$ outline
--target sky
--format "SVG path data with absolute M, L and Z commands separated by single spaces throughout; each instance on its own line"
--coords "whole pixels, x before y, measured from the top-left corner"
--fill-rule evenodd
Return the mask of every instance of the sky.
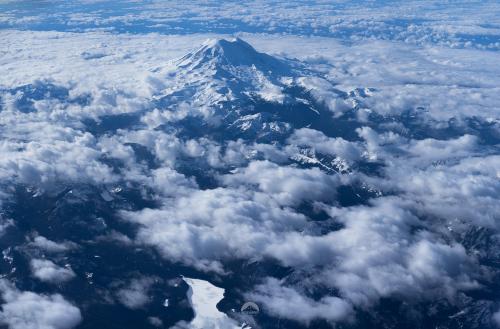
M 208 282 L 185 281 L 220 295 L 226 279 L 232 275 L 228 264 L 235 261 L 270 261 L 294 272 L 285 278 L 268 273 L 239 294 L 254 302 L 270 317 L 288 320 L 302 328 L 321 321 L 329 326 L 355 324 L 359 314 L 370 313 L 389 299 L 417 306 L 410 312 L 420 313 L 422 305 L 448 305 L 446 316 L 473 328 L 493 328 L 500 323 L 500 300 L 498 296 L 500 220 L 500 115 L 500 4 L 495 1 L 210 1 L 181 3 L 177 1 L 0 1 L 0 234 L 5 236 L 18 224 L 8 211 L 15 187 L 21 186 L 36 195 L 55 196 L 66 186 L 91 186 L 106 201 L 117 199 L 121 190 L 137 187 L 152 206 L 114 208 L 114 215 L 137 229 L 131 232 L 112 232 L 104 237 L 125 248 L 152 248 L 164 261 L 191 268 Z M 182 134 L 177 128 L 189 119 L 202 121 L 215 128 L 223 122 L 217 105 L 253 95 L 279 106 L 288 100 L 286 92 L 291 87 L 306 89 L 311 98 L 299 101 L 321 104 L 332 121 L 350 126 L 292 128 L 285 122 L 270 122 L 249 114 L 230 123 L 245 130 L 264 120 L 263 128 L 284 137 L 275 143 L 253 139 Z M 15 274 L 0 280 L 2 303 L 0 322 L 11 328 L 69 329 L 86 322 L 84 308 L 56 289 L 34 291 L 16 286 Z M 62 236 L 56 242 L 35 232 L 26 232 L 16 249 L 44 251 L 24 254 L 32 281 L 49 286 L 63 286 L 83 275 L 57 258 L 81 247 L 83 243 Z M 133 311 L 149 306 L 145 293 L 158 282 L 156 277 L 138 276 L 108 290 L 109 299 Z M 220 48 L 237 53 L 229 62 L 216 63 L 224 73 L 212 73 L 212 62 L 202 62 L 207 51 L 214 53 Z M 137 124 L 101 131 L 95 127 L 129 116 L 137 119 Z M 343 203 L 340 198 L 346 186 L 364 195 L 365 201 L 355 204 Z M 175 328 L 203 328 L 210 317 L 196 316 L 192 322 L 180 321 Z M 217 312 L 217 328 L 233 328 L 238 318 Z M 216 42 L 238 36 L 258 52 L 254 53 L 243 46 Z M 244 56 L 263 61 L 262 67 L 249 66 Z M 224 69 L 237 79 L 236 86 L 226 81 Z M 261 53 L 273 56 L 285 67 L 270 73 L 278 64 Z M 208 182 L 199 179 L 194 169 L 207 172 Z M 136 149 L 151 157 L 147 162 Z M 309 203 L 311 211 L 299 208 Z M 318 214 L 328 219 L 315 221 Z

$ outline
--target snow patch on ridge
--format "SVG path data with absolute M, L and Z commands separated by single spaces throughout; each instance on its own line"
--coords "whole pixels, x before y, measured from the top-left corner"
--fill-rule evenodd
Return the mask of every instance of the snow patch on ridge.
M 189 285 L 188 296 L 189 301 L 194 311 L 195 315 L 194 319 L 189 324 L 189 328 L 198 329 L 235 329 L 240 328 L 235 321 L 231 319 L 225 314 L 219 311 L 216 306 L 219 301 L 223 299 L 224 295 L 224 289 L 213 285 L 210 282 L 198 279 L 186 278 L 184 276 L 183 280 Z

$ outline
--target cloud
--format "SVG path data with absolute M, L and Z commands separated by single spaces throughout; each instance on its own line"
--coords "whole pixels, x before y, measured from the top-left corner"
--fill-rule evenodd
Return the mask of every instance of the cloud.
M 310 201 L 314 200 L 321 201 L 333 200 L 335 197 L 336 187 L 340 185 L 340 179 L 336 176 L 327 175 L 318 168 L 304 169 L 282 166 L 273 163 L 268 161 L 253 161 L 246 168 L 239 170 L 232 174 L 224 176 L 223 182 L 231 186 L 256 185 L 260 191 L 265 193 L 282 205 L 298 205 L 303 201 Z
M 330 214 L 342 221 L 346 228 L 327 234 L 336 255 L 336 265 L 325 272 L 327 282 L 340 289 L 341 295 L 358 305 L 369 305 L 380 298 L 387 296 L 413 296 L 410 298 L 433 298 L 442 294 L 452 295 L 459 291 L 477 287 L 472 270 L 475 263 L 474 257 L 467 254 L 461 245 L 446 245 L 430 232 L 413 232 L 412 228 L 421 227 L 425 224 L 416 217 L 405 202 L 393 197 L 375 199 L 370 207 L 360 206 L 346 208 L 331 208 Z
M 342 138 L 329 138 L 321 132 L 310 128 L 302 128 L 294 131 L 292 135 L 288 139 L 288 143 L 303 146 L 308 146 L 323 154 L 338 156 L 350 162 L 356 161 L 361 158 L 361 151 L 359 147 L 356 143 L 347 141 Z
M 344 224 L 344 228 L 319 236 L 313 236 L 302 234 L 288 234 L 280 236 L 275 242 L 268 247 L 267 252 L 280 260 L 286 265 L 296 268 L 315 266 L 321 266 L 319 273 L 313 273 L 314 281 L 319 280 L 322 284 L 339 290 L 341 298 L 359 307 L 370 306 L 382 297 L 409 298 L 414 300 L 429 299 L 444 295 L 452 299 L 458 291 L 478 288 L 478 284 L 475 280 L 472 268 L 476 267 L 474 257 L 467 254 L 463 246 L 456 244 L 450 246 L 439 241 L 430 234 L 412 234 L 412 228 L 423 225 L 406 207 L 404 203 L 395 198 L 378 199 L 370 206 L 361 206 L 346 208 L 332 208 L 329 213 Z
M 62 283 L 70 280 L 75 277 L 75 274 L 71 268 L 66 268 L 60 267 L 53 263 L 52 261 L 43 259 L 32 259 L 30 262 L 30 266 L 34 277 L 40 280 L 45 282 L 56 283 Z
M 13 329 L 69 329 L 78 325 L 82 319 L 80 310 L 67 301 L 60 294 L 47 295 L 43 295 L 28 291 L 20 291 L 4 279 L 0 281 L 0 288 L 4 302 L 0 316 L 0 322 Z
M 59 140 L 45 135 L 46 140 L 25 142 L 19 141 L 3 141 L 0 145 L 1 152 L 5 155 L 0 161 L 0 176 L 10 180 L 14 178 L 21 183 L 47 188 L 54 187 L 54 182 L 63 177 L 68 181 L 105 182 L 112 182 L 117 180 L 110 167 L 99 161 L 101 154 L 93 146 L 95 139 L 91 134 L 73 131 L 70 140 Z M 32 127 L 28 126 L 26 128 L 33 132 L 36 131 L 36 125 Z
M 264 283 L 257 286 L 254 292 L 248 294 L 246 297 L 250 300 L 260 303 L 265 311 L 276 316 L 295 320 L 303 323 L 309 325 L 311 321 L 320 318 L 335 322 L 348 319 L 352 314 L 353 310 L 351 305 L 345 301 L 337 297 L 324 297 L 317 301 L 307 297 L 292 288 L 284 286 L 276 279 L 272 278 L 268 278 Z
M 221 278 L 231 270 L 227 261 L 265 260 L 304 274 L 299 283 L 290 275 L 282 281 L 265 277 L 247 292 L 271 314 L 307 324 L 319 317 L 332 322 L 348 320 L 357 310 L 375 308 L 384 297 L 412 307 L 413 303 L 441 301 L 445 297 L 453 304 L 465 290 L 488 288 L 490 270 L 481 258 L 492 252 L 467 240 L 475 230 L 498 233 L 500 183 L 498 168 L 498 69 L 496 54 L 477 50 L 457 50 L 431 46 L 423 48 L 410 45 L 428 42 L 416 39 L 405 44 L 383 41 L 351 41 L 348 46 L 328 38 L 273 35 L 247 35 L 259 49 L 301 59 L 310 70 L 301 81 L 303 87 L 332 110 L 332 130 L 320 131 L 309 127 L 291 130 L 288 138 L 267 143 L 244 139 L 225 140 L 178 127 L 194 110 L 186 103 L 170 107 L 158 101 L 172 86 L 167 74 L 175 69 L 170 61 L 207 36 L 126 35 L 91 32 L 77 34 L 53 32 L 1 31 L 6 47 L 3 55 L 1 96 L 0 177 L 2 181 L 2 201 L 11 198 L 13 185 L 29 185 L 35 199 L 53 186 L 92 186 L 107 193 L 104 198 L 123 219 L 137 225 L 135 234 L 113 231 L 100 237 L 122 241 L 123 247 L 152 246 L 168 261 L 178 262 Z M 2 320 L 14 328 L 34 326 L 31 317 L 45 317 L 41 312 L 55 304 L 71 311 L 58 314 L 57 319 L 70 315 L 76 324 L 81 316 L 61 297 L 22 292 L 4 283 L 4 290 L 9 292 Z M 117 290 L 115 297 L 131 310 L 146 306 L 150 281 L 135 278 Z M 75 275 L 71 269 L 60 267 L 48 259 L 33 259 L 30 264 L 34 277 L 47 282 L 64 282 Z M 61 238 L 37 236 L 28 244 L 48 253 L 64 253 L 75 246 Z M 149 208 L 135 208 L 134 200 L 126 200 L 125 193 L 108 196 L 115 185 L 125 190 L 138 186 Z M 330 158 L 345 160 L 350 170 L 334 173 L 318 163 Z M 346 134 L 335 126 L 340 115 L 360 129 Z M 352 205 L 341 207 L 339 187 L 352 190 Z M 348 20 L 328 25 L 332 30 L 359 26 L 359 21 Z M 408 35 L 401 31 L 397 38 L 417 36 L 433 27 L 419 27 Z M 21 299 L 35 300 L 26 311 L 19 306 Z M 307 152 L 310 162 L 298 161 L 299 152 Z M 312 297 L 309 291 L 325 290 L 324 295 Z M 380 22 L 367 22 L 372 32 Z M 56 325 L 51 323 L 46 328 L 68 328 Z M 81 57 L 83 53 L 104 55 Z M 212 89 L 203 90 L 209 98 Z
M 466 221 L 476 225 L 497 228 L 496 218 L 497 198 L 500 185 L 497 178 L 498 174 L 494 164 L 498 161 L 498 156 L 490 149 L 479 144 L 476 136 L 464 135 L 456 139 L 440 140 L 432 139 L 414 140 L 408 141 L 393 133 L 378 134 L 369 128 L 364 128 L 358 131 L 366 141 L 367 149 L 371 157 L 381 159 L 386 165 L 383 177 L 366 179 L 386 193 L 400 192 L 403 198 L 413 203 L 415 208 L 448 221 Z M 404 152 L 409 155 L 403 157 Z
M 494 313 L 492 317 L 493 322 L 498 326 L 500 326 L 500 311 L 498 311 Z
M 340 116 L 353 107 L 352 103 L 342 97 L 342 92 L 334 87 L 334 85 L 329 81 L 323 78 L 313 77 L 308 76 L 306 77 L 300 77 L 297 84 L 306 90 L 308 90 L 317 101 L 327 107 L 332 113 L 336 117 Z
M 91 5 L 94 1 L 81 1 L 65 5 L 54 3 L 41 7 L 23 7 L 22 12 L 9 1 L 4 4 L 7 10 L 0 18 L 0 22 L 12 28 L 39 29 L 45 26 L 64 31 L 112 30 L 116 32 L 186 34 L 203 33 L 209 25 L 211 30 L 223 33 L 233 34 L 243 31 L 251 31 L 258 34 L 283 33 L 305 36 L 326 36 L 347 41 L 385 40 L 418 45 L 438 45 L 442 47 L 491 49 L 498 50 L 498 18 L 493 13 L 498 12 L 498 3 L 491 1 L 476 3 L 469 3 L 465 6 L 457 6 L 452 3 L 437 3 L 433 1 L 408 1 L 400 4 L 397 8 L 388 3 L 371 3 L 310 1 L 306 4 L 300 1 L 251 2 L 243 9 L 237 3 L 210 1 L 208 3 L 197 1 L 190 3 L 165 3 L 158 0 L 147 3 L 119 3 L 112 7 L 106 7 L 105 13 Z M 101 61 L 106 59 L 95 54 L 108 53 L 93 45 L 81 53 L 90 54 L 89 61 Z M 224 24 L 230 18 L 232 25 Z
M 144 278 L 135 279 L 131 280 L 127 286 L 120 289 L 115 293 L 118 299 L 122 304 L 131 309 L 136 309 L 144 307 L 150 300 L 148 293 L 151 286 L 155 281 L 153 278 L 143 277 Z
M 262 254 L 262 248 L 275 240 L 275 233 L 284 230 L 290 230 L 303 226 L 305 222 L 305 217 L 286 208 L 282 209 L 275 201 L 262 194 L 243 190 L 218 188 L 213 190 L 194 190 L 186 196 L 166 201 L 161 209 L 145 209 L 138 212 L 122 211 L 123 218 L 139 224 L 140 228 L 137 235 L 137 239 L 144 243 L 156 246 L 166 258 L 193 265 L 201 269 L 209 270 L 222 271 L 220 261 L 224 259 L 254 257 Z
M 76 247 L 75 243 L 67 242 L 58 243 L 39 235 L 35 237 L 34 237 L 32 242 L 29 244 L 35 247 L 48 252 L 59 253 L 67 251 L 72 249 Z
M 409 271 L 421 282 L 421 286 L 431 289 L 438 287 L 446 289 L 452 288 L 449 295 L 452 298 L 456 288 L 469 289 L 478 287 L 478 283 L 472 280 L 469 275 L 471 271 L 471 262 L 463 246 L 458 244 L 452 246 L 437 242 L 431 242 L 427 240 L 421 240 L 410 249 Z M 453 282 L 446 282 L 451 279 Z
M 12 220 L 10 219 L 4 219 L 1 215 L 0 217 L 0 237 L 4 235 L 9 227 L 13 226 L 14 224 Z M 0 208 L 1 206 L 1 200 L 2 196 L 0 193 Z

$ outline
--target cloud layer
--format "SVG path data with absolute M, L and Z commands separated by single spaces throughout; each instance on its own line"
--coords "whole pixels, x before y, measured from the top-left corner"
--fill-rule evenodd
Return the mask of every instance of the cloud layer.
M 78 325 L 81 320 L 81 314 L 79 309 L 67 301 L 60 294 L 48 295 L 41 295 L 28 291 L 19 291 L 8 281 L 3 279 L 0 282 L 0 287 L 4 304 L 2 304 L 2 310 L 0 313 L 0 322 L 13 329 L 33 329 L 37 328 L 42 329 L 69 329 Z
M 221 76 L 217 60 L 206 65 L 180 65 L 177 59 L 208 35 L 173 36 L 149 35 L 118 35 L 95 31 L 82 34 L 9 30 L 0 32 L 6 46 L 0 61 L 0 136 L 2 201 L 11 203 L 18 188 L 34 199 L 42 196 L 54 201 L 54 209 L 71 209 L 62 213 L 74 219 L 71 205 L 92 196 L 93 207 L 106 215 L 82 216 L 89 237 L 78 243 L 89 245 L 107 237 L 124 248 L 155 248 L 163 259 L 216 280 L 246 274 L 232 264 L 268 264 L 287 271 L 287 276 L 262 272 L 238 293 L 262 304 L 266 315 L 306 325 L 318 320 L 333 323 L 354 320 L 358 313 L 376 309 L 383 300 L 391 300 L 411 308 L 418 303 L 445 303 L 449 310 L 484 303 L 491 321 L 498 300 L 491 298 L 468 299 L 467 293 L 490 290 L 498 271 L 492 264 L 498 260 L 497 246 L 500 185 L 499 176 L 498 70 L 496 53 L 475 49 L 451 49 L 434 45 L 422 49 L 411 42 L 405 44 L 376 40 L 343 44 L 329 38 L 265 35 L 246 35 L 258 50 L 276 55 L 297 70 L 273 72 L 227 56 L 224 69 L 234 65 Z M 20 291 L 4 280 L 2 321 L 13 328 L 35 328 L 35 322 L 49 328 L 70 328 L 82 321 L 80 311 L 60 295 Z M 70 283 L 76 276 L 71 268 L 59 267 L 62 255 L 79 249 L 65 237 L 49 237 L 49 229 L 41 236 L 28 231 L 22 243 L 37 250 L 36 256 L 25 254 L 33 277 L 45 283 Z M 132 279 L 106 295 L 132 310 L 144 310 L 148 304 L 152 279 Z M 260 82 L 236 88 L 250 77 Z M 108 230 L 110 213 L 119 224 Z M 204 104 L 185 95 L 203 95 Z M 94 222 L 100 223 L 99 235 L 92 231 Z M 263 97 L 277 89 L 280 97 Z M 219 54 L 207 42 L 209 55 Z M 310 123 L 301 125 L 301 118 L 313 118 Z M 291 114 L 300 108 L 299 120 Z M 447 43 L 447 35 L 435 43 Z M 488 247 L 477 241 L 493 241 Z M 268 57 L 253 54 L 259 61 Z M 221 93 L 238 97 L 221 98 Z M 92 192 L 79 194 L 86 187 Z

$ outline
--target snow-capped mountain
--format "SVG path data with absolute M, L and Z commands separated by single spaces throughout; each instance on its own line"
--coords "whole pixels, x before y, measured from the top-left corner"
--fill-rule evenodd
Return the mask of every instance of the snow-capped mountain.
M 283 102 L 284 98 L 283 90 L 290 78 L 294 74 L 290 63 L 257 51 L 249 44 L 238 38 L 232 39 L 209 39 L 198 49 L 175 61 L 176 71 L 174 91 L 176 87 L 196 89 L 196 104 L 201 106 L 226 101 L 233 101 L 239 99 L 256 96 L 268 101 Z
M 237 67 L 252 67 L 257 70 L 264 72 L 270 76 L 283 75 L 290 74 L 290 67 L 280 60 L 267 54 L 258 52 L 250 44 L 239 38 L 225 39 L 208 39 L 195 51 L 187 54 L 177 61 L 178 66 L 193 71 L 199 68 L 210 69 L 225 71 L 242 79 L 245 79 L 233 70 Z M 216 72 L 213 77 L 224 77 L 224 72 Z
M 283 58 L 278 58 L 255 50 L 251 45 L 239 38 L 232 39 L 210 39 L 203 43 L 199 48 L 172 62 L 166 73 L 162 72 L 162 77 L 167 85 L 156 97 L 156 113 L 168 118 L 164 121 L 174 122 L 183 121 L 180 127 L 185 127 L 186 117 L 190 117 L 190 124 L 198 118 L 197 129 L 209 125 L 210 129 L 204 133 L 214 133 L 214 127 L 223 128 L 225 139 L 231 131 L 233 136 L 271 140 L 284 137 L 292 129 L 316 124 L 320 121 L 329 120 L 331 114 L 322 100 L 314 96 L 310 89 L 318 86 L 307 88 L 303 81 L 310 78 L 321 81 L 322 85 L 331 86 L 329 82 L 319 77 L 315 77 L 298 62 Z M 346 97 L 339 92 L 338 97 Z

